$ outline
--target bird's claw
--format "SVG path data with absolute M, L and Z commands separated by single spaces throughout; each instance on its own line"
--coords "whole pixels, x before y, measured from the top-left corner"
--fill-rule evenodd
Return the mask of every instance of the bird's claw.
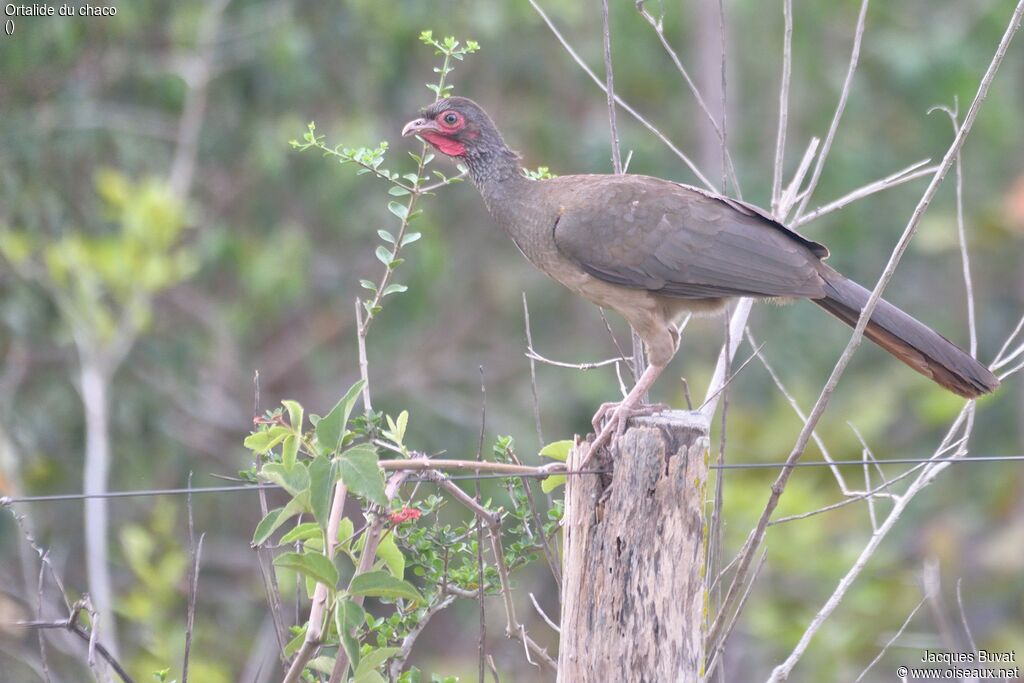
M 598 409 L 592 420 L 592 424 L 595 434 L 601 434 L 608 422 L 615 422 L 614 435 L 618 436 L 623 433 L 628 419 L 634 417 L 655 415 L 671 408 L 665 404 L 645 404 L 637 407 L 629 406 L 624 403 L 617 403 L 611 402 L 602 404 Z
M 654 415 L 670 408 L 665 404 L 647 404 L 639 406 L 631 406 L 622 401 L 621 403 L 604 403 L 598 409 L 592 421 L 595 432 L 595 437 L 581 463 L 580 467 L 586 464 L 613 436 L 617 437 L 624 433 L 627 422 L 631 417 Z

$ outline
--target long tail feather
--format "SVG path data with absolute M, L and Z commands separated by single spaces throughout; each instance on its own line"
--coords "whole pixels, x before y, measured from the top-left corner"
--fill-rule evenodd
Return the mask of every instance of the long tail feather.
M 974 398 L 991 392 L 999 386 L 999 380 L 984 366 L 950 341 L 886 301 L 881 299 L 874 311 L 865 332 L 866 337 L 912 368 L 950 391 L 966 398 Z M 823 275 L 826 282 L 824 297 L 812 301 L 853 328 L 870 295 L 868 290 L 829 268 Z

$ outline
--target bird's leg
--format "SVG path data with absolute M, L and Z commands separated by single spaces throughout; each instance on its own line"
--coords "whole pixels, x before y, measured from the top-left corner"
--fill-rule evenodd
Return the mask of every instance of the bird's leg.
M 596 436 L 587 453 L 580 464 L 581 469 L 593 457 L 595 453 L 607 443 L 613 435 L 622 431 L 628 418 L 638 414 L 649 412 L 652 408 L 656 413 L 662 406 L 650 406 L 647 411 L 639 408 L 642 400 L 666 366 L 651 363 L 646 369 L 627 396 L 619 404 L 610 403 L 602 404 L 594 418 Z M 613 413 L 605 419 L 609 410 Z M 602 420 L 604 424 L 598 429 Z

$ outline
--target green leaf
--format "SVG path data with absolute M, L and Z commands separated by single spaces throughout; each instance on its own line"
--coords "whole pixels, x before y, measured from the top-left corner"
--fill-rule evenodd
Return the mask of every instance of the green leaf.
M 544 493 L 550 493 L 559 487 L 565 484 L 566 480 L 566 475 L 550 475 L 541 481 L 541 488 Z
M 360 280 L 360 285 L 364 288 L 373 292 L 377 292 L 377 288 L 376 284 L 369 280 L 364 279 Z
M 388 210 L 401 220 L 405 221 L 408 216 L 408 207 L 398 202 L 392 201 L 388 203 Z
M 542 448 L 539 454 L 541 456 L 564 462 L 566 461 L 569 453 L 574 444 L 573 440 L 563 440 L 554 442 L 548 444 Z
M 310 492 L 310 503 L 315 519 L 326 529 L 330 512 L 332 493 L 337 476 L 337 468 L 332 461 L 323 455 L 319 455 L 309 464 Z
M 348 594 L 391 599 L 403 598 L 423 603 L 423 597 L 415 587 L 406 581 L 396 578 L 384 571 L 371 571 L 354 576 L 348 590 Z
M 355 683 L 369 683 L 384 680 L 376 670 L 388 660 L 399 652 L 401 648 L 393 647 L 386 647 L 373 650 L 363 655 L 355 672 Z
M 297 455 L 300 442 L 299 437 L 295 434 L 291 434 L 285 438 L 282 449 L 282 454 L 281 465 L 288 471 L 294 469 L 297 459 Z
M 308 668 L 323 674 L 329 675 L 332 673 L 336 658 L 334 657 L 323 655 L 325 656 L 319 656 L 311 660 L 307 665 Z
M 268 430 L 250 434 L 244 441 L 244 446 L 249 449 L 259 454 L 265 454 L 287 437 L 290 432 L 289 428 L 279 425 L 271 426 Z
M 408 290 L 407 286 L 400 284 L 389 284 L 383 291 L 382 296 L 387 296 L 393 293 L 402 293 Z
M 395 541 L 393 534 L 389 533 L 382 538 L 379 544 L 377 551 L 377 558 L 382 561 L 387 568 L 391 575 L 398 579 L 404 579 L 405 564 L 406 562 L 404 555 L 398 547 Z
M 387 506 L 388 501 L 384 488 L 383 476 L 378 464 L 378 456 L 375 447 L 369 444 L 360 444 L 342 453 L 338 460 L 341 478 L 352 492 L 380 505 Z
M 389 231 L 382 229 L 378 229 L 378 234 L 381 239 L 391 244 L 395 244 L 395 238 Z
M 303 625 L 301 629 L 284 648 L 284 653 L 286 657 L 291 658 L 299 649 L 304 641 L 308 625 Z
M 290 424 L 293 430 L 297 434 L 301 434 L 302 430 L 303 414 L 303 407 L 297 402 L 293 400 L 286 400 L 281 402 L 288 411 Z
M 395 185 L 388 189 L 388 193 L 389 195 L 397 197 L 405 196 L 411 194 L 408 190 L 403 187 Z
M 335 604 L 334 615 L 336 629 L 340 637 L 342 646 L 347 654 L 352 667 L 358 667 L 360 662 L 360 649 L 359 644 L 352 634 L 365 623 L 366 618 L 365 613 L 361 606 L 352 601 L 348 596 L 339 596 Z
M 309 498 L 307 492 L 303 491 L 283 507 L 270 511 L 258 525 L 251 543 L 253 547 L 264 543 L 277 529 L 294 516 L 309 512 Z
M 307 522 L 298 525 L 282 537 L 279 541 L 283 544 L 312 539 L 322 535 L 323 531 L 319 524 L 315 522 Z
M 363 387 L 363 379 L 353 384 L 350 388 L 326 416 L 321 419 L 316 426 L 317 442 L 327 453 L 332 454 L 336 451 L 340 444 L 346 428 L 347 423 L 359 394 Z
M 270 510 L 257 526 L 251 543 L 252 547 L 260 545 L 268 539 L 272 534 L 283 522 L 277 521 L 285 508 L 281 507 Z
M 314 552 L 297 553 L 292 552 L 282 554 L 275 558 L 273 564 L 278 567 L 293 570 L 320 583 L 326 584 L 329 588 L 334 589 L 338 581 L 338 573 L 333 563 L 322 554 Z
M 345 517 L 340 520 L 338 527 L 337 540 L 338 547 L 347 553 L 351 554 L 351 543 L 355 534 L 354 525 L 350 518 Z
M 258 477 L 266 481 L 280 486 L 294 497 L 309 487 L 309 477 L 308 470 L 304 463 L 297 463 L 292 469 L 288 470 L 280 463 L 266 463 L 258 473 Z
M 393 259 L 393 254 L 387 248 L 380 244 L 375 250 L 375 254 L 378 260 L 382 262 L 386 266 L 391 266 Z
M 407 233 L 402 239 L 400 246 L 404 247 L 405 246 L 412 243 L 418 241 L 422 237 L 422 233 L 416 232 Z

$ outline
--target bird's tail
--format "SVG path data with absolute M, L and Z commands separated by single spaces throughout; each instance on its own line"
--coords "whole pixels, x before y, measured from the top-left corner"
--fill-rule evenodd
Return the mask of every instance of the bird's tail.
M 865 336 L 907 365 L 950 391 L 966 398 L 973 398 L 992 392 L 1001 383 L 988 369 L 956 345 L 888 302 L 880 299 L 865 330 Z M 868 290 L 828 267 L 822 274 L 825 281 L 825 297 L 812 301 L 850 326 L 854 327 L 870 295 Z

